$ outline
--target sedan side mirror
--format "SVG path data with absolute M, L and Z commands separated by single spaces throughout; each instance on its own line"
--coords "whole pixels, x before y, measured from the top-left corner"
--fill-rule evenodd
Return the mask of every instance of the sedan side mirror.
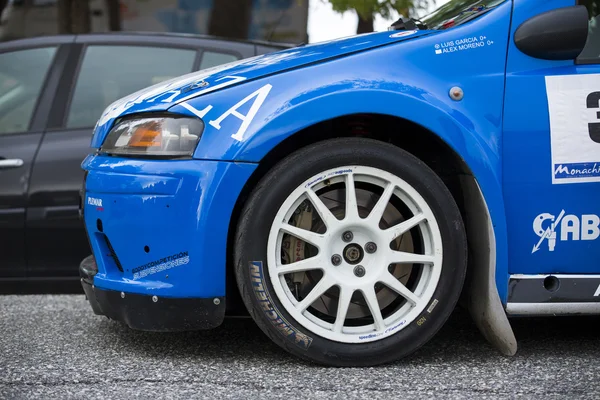
M 535 16 L 522 23 L 515 32 L 514 41 L 517 48 L 522 52 L 532 57 L 549 60 L 572 60 L 577 58 L 584 48 L 587 40 L 588 32 L 588 13 L 586 7 L 582 5 L 577 5 L 548 11 Z

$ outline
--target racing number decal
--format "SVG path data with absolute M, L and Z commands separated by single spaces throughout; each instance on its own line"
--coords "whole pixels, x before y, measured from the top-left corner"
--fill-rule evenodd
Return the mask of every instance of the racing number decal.
M 600 143 L 600 122 L 592 122 L 588 124 L 589 128 L 589 135 L 592 140 L 597 143 Z M 586 100 L 587 108 L 600 108 L 600 92 L 593 92 L 588 95 Z M 600 110 L 595 114 L 600 121 Z
M 600 74 L 575 74 L 571 75 L 545 76 L 550 126 L 551 160 L 552 184 L 595 182 L 600 182 Z

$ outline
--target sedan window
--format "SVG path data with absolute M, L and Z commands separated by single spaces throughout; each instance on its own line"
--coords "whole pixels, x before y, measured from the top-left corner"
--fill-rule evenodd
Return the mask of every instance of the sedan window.
M 27 49 L 0 54 L 0 134 L 19 133 L 26 132 L 29 128 L 36 104 L 54 55 L 56 48 L 43 48 Z
M 240 58 L 232 54 L 210 51 L 204 51 L 203 54 L 200 69 L 204 69 L 209 68 L 236 61 Z
M 66 124 L 67 128 L 89 128 L 93 127 L 105 108 L 113 102 L 127 95 L 154 84 L 191 72 L 196 58 L 196 51 L 189 49 L 166 48 L 135 46 L 119 46 L 95 45 L 87 48 L 77 81 L 75 91 L 71 102 Z

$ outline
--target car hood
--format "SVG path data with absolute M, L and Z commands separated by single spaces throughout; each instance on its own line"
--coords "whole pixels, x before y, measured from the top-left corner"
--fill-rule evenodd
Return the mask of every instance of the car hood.
M 335 58 L 377 47 L 422 36 L 433 31 L 387 31 L 366 34 L 298 47 L 241 60 L 212 68 L 191 73 L 148 87 L 118 100 L 106 108 L 96 125 L 92 145 L 93 149 L 101 146 L 115 119 L 134 113 L 156 111 L 164 111 L 181 102 L 243 82 L 302 66 Z

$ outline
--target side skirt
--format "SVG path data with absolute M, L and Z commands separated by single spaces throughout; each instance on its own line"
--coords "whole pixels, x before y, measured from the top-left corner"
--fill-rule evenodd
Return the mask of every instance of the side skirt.
M 600 275 L 579 275 L 558 274 L 554 275 L 511 275 L 509 282 L 509 291 L 508 302 L 506 310 L 509 315 L 516 316 L 575 315 L 600 314 Z

